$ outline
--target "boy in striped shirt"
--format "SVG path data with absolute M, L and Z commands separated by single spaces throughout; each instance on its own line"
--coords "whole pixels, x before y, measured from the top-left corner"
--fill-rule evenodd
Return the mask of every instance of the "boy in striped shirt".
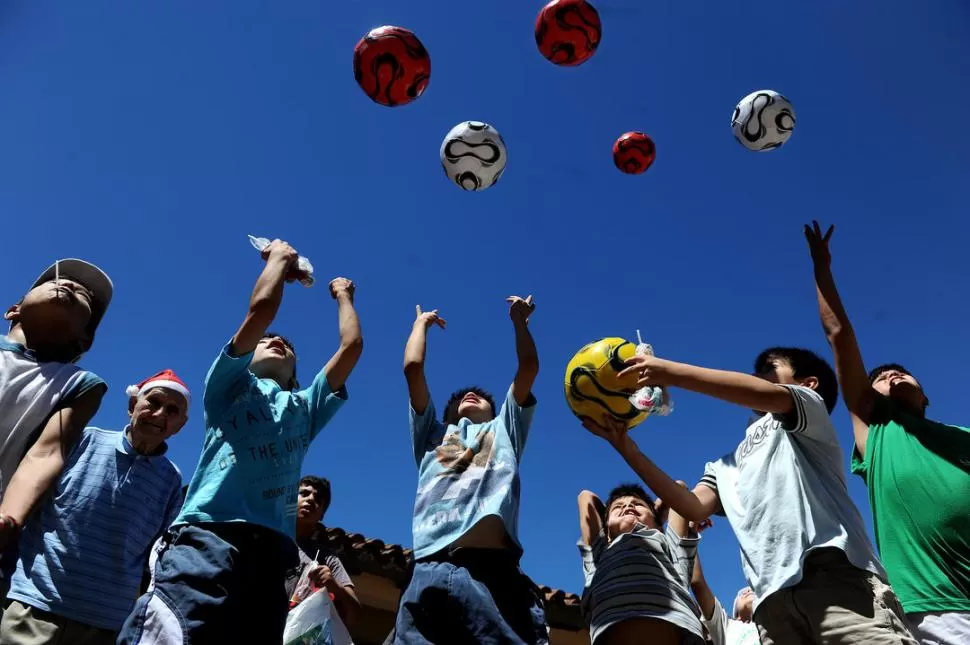
M 578 500 L 581 532 L 579 547 L 583 560 L 585 587 L 582 600 L 583 610 L 590 624 L 590 636 L 592 645 L 633 645 L 646 642 L 656 645 L 703 645 L 704 640 L 699 611 L 690 593 L 689 586 L 698 540 L 697 534 L 682 516 L 672 512 L 668 526 L 664 528 L 661 500 L 653 501 L 640 485 L 626 484 L 613 489 L 605 505 L 590 491 L 581 492 Z
M 136 600 L 151 545 L 173 520 L 181 504 L 181 476 L 175 464 L 166 457 L 166 440 L 178 432 L 186 421 L 190 393 L 182 381 L 168 369 L 128 389 L 130 424 L 121 432 L 86 427 L 51 495 L 30 517 L 20 538 L 20 553 L 0 628 L 0 645 L 53 645 L 60 642 L 75 645 L 114 645 L 116 635 Z

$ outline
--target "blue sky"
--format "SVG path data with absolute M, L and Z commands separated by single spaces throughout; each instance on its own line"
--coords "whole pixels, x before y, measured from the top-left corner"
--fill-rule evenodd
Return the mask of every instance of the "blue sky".
M 970 313 L 966 296 L 970 136 L 963 120 L 970 111 L 970 11 L 964 2 L 657 2 L 597 0 L 605 28 L 600 51 L 581 68 L 555 68 L 537 53 L 531 30 L 541 2 L 502 0 L 373 0 L 342 2 L 171 1 L 167 2 L 4 2 L 0 7 L 0 206 L 9 240 L 0 259 L 3 298 L 11 305 L 54 257 L 83 257 L 101 264 L 114 279 L 117 296 L 84 363 L 112 386 L 95 422 L 119 430 L 126 421 L 125 386 L 167 366 L 178 371 L 198 394 L 209 363 L 239 324 L 261 264 L 245 235 L 282 237 L 313 261 L 322 285 L 288 288 L 276 327 L 295 340 L 304 377 L 322 365 L 337 346 L 336 310 L 324 284 L 338 274 L 355 279 L 366 352 L 350 381 L 351 400 L 312 446 L 305 469 L 332 479 L 335 496 L 327 523 L 407 545 L 417 470 L 410 455 L 402 353 L 416 305 L 440 309 L 450 326 L 429 339 L 428 373 L 436 400 L 470 382 L 504 393 L 516 366 L 505 296 L 534 294 L 538 306 L 531 325 L 540 351 L 539 405 L 522 465 L 524 569 L 539 582 L 575 592 L 582 587 L 575 499 L 582 487 L 602 493 L 633 475 L 605 443 L 587 434 L 568 411 L 562 395 L 563 369 L 576 348 L 600 336 L 644 334 L 662 357 L 746 371 L 760 349 L 788 343 L 825 351 L 801 224 L 814 218 L 836 223 L 834 268 L 870 365 L 894 359 L 910 367 L 926 385 L 936 419 L 966 424 L 964 367 L 970 354 L 958 335 Z M 694 482 L 707 461 L 733 449 L 743 435 L 747 411 L 677 390 L 673 416 L 648 420 L 634 432 L 643 449 L 675 476 Z M 371 103 L 353 82 L 352 47 L 364 32 L 383 23 L 415 29 L 433 56 L 430 87 L 416 103 L 392 110 Z M 482 194 L 464 193 L 445 179 L 437 159 L 440 140 L 454 124 L 472 118 L 496 125 L 509 147 L 509 165 L 500 185 Z M 787 146 L 766 155 L 746 151 L 730 136 L 729 117 L 738 98 L 763 87 L 780 91 L 793 101 L 799 123 Z M 742 581 L 735 541 L 726 520 L 705 534 L 701 552 L 716 593 L 729 602 Z M 612 166 L 611 144 L 627 130 L 645 130 L 657 141 L 658 161 L 644 176 L 623 176 Z M 199 409 L 169 451 L 189 480 L 203 440 Z M 852 477 L 849 490 L 869 520 L 864 487 Z M 847 416 L 840 405 L 835 416 L 845 447 L 851 439 Z

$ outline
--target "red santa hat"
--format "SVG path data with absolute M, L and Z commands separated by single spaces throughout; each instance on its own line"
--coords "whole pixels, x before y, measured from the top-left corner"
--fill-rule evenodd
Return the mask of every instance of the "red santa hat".
M 136 385 L 131 385 L 126 388 L 126 394 L 130 397 L 136 397 L 148 390 L 154 388 L 161 388 L 168 389 L 181 394 L 186 398 L 187 402 L 191 401 L 190 393 L 186 385 L 172 370 L 166 369 L 148 378 Z

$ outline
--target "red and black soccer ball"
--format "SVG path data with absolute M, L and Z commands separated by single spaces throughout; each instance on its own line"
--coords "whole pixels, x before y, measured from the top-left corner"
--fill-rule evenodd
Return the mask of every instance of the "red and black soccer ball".
M 362 90 L 375 102 L 390 107 L 407 104 L 419 97 L 426 89 L 430 79 L 431 63 L 429 53 L 414 33 L 404 28 L 392 26 L 383 26 L 371 30 L 356 45 L 354 51 L 354 76 Z
M 647 135 L 641 132 L 633 131 L 621 135 L 613 145 L 613 157 L 616 167 L 621 171 L 628 174 L 640 174 L 647 170 L 655 160 L 656 150 L 653 140 Z
M 551 0 L 540 12 L 536 21 L 535 32 L 536 42 L 542 55 L 554 64 L 566 66 L 576 66 L 588 60 L 596 51 L 600 43 L 602 32 L 602 26 L 598 12 L 593 6 L 584 0 Z

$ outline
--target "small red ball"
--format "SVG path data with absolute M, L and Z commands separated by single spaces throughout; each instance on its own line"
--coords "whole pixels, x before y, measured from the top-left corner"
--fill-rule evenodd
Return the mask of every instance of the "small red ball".
M 578 65 L 589 59 L 596 51 L 600 43 L 602 32 L 602 25 L 597 10 L 585 0 L 551 0 L 540 12 L 536 21 L 535 32 L 536 42 L 542 55 L 555 64 L 566 66 Z
M 374 101 L 384 106 L 397 106 L 407 104 L 419 97 L 426 89 L 430 79 L 431 63 L 429 53 L 414 33 L 401 27 L 385 26 L 373 29 L 358 42 L 354 50 L 354 76 L 362 90 Z
M 647 135 L 641 132 L 633 131 L 621 135 L 613 145 L 613 157 L 616 167 L 621 171 L 628 174 L 638 174 L 647 170 L 655 160 L 656 150 L 653 140 Z

